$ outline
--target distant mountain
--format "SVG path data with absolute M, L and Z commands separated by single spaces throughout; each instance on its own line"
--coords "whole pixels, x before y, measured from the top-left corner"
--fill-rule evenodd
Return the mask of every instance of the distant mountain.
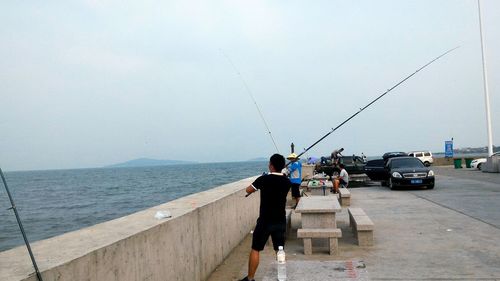
M 189 161 L 173 160 L 163 160 L 144 158 L 140 158 L 132 160 L 107 166 L 106 167 L 137 167 L 158 166 L 175 165 L 184 164 L 189 164 L 198 163 L 196 162 Z

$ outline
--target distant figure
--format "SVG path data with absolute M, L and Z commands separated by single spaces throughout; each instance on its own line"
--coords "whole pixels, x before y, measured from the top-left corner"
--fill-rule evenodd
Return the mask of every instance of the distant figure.
M 318 162 L 318 158 L 314 157 L 308 157 L 307 160 L 307 164 L 314 165 Z
M 247 194 L 260 190 L 260 207 L 259 216 L 253 233 L 251 251 L 249 256 L 248 271 L 248 275 L 239 281 L 253 281 L 259 263 L 260 253 L 264 248 L 269 236 L 271 236 L 274 250 L 277 252 L 279 246 L 284 246 L 285 242 L 286 220 L 285 208 L 287 195 L 290 189 L 290 181 L 284 174 L 280 173 L 285 166 L 285 160 L 283 156 L 279 154 L 275 154 L 270 157 L 268 166 L 270 173 L 260 176 L 250 185 L 246 189 Z
M 361 156 L 363 160 L 363 162 L 366 162 L 367 157 L 365 156 L 363 152 L 362 151 Z
M 295 208 L 298 204 L 300 200 L 300 187 L 302 180 L 302 164 L 297 160 L 299 160 L 298 156 L 294 153 L 292 153 L 286 158 L 291 161 L 291 163 L 288 169 L 288 172 L 291 184 L 292 196 L 295 199 L 296 203 L 294 207 L 293 206 L 294 210 Z
M 339 186 L 341 185 L 347 188 L 349 180 L 349 176 L 345 168 L 344 164 L 340 163 L 342 164 L 339 164 L 340 172 L 339 174 L 334 181 L 334 193 L 338 193 L 339 191 Z
M 344 155 L 340 154 L 344 151 L 344 148 L 339 148 L 341 149 L 335 150 L 331 153 L 332 165 L 336 166 L 337 164 L 338 166 L 339 159 Z
M 328 160 L 332 159 L 329 157 L 327 157 L 321 156 L 321 165 L 326 165 L 328 164 Z

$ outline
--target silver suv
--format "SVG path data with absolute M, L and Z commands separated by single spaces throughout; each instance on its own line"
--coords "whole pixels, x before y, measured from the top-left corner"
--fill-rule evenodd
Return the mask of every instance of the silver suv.
M 420 159 L 425 166 L 430 166 L 434 161 L 432 154 L 430 151 L 411 151 L 413 152 L 409 152 L 408 155 Z

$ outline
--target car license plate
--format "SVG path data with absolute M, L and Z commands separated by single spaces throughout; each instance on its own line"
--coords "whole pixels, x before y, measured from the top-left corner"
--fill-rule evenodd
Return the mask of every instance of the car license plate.
M 422 184 L 422 180 L 420 179 L 412 179 L 411 182 L 411 184 Z

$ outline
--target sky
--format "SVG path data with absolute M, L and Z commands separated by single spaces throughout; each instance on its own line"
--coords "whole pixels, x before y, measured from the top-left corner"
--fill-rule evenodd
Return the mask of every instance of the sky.
M 444 141 L 454 138 L 455 148 L 487 146 L 487 133 L 477 1 L 473 0 L 355 1 L 217 1 L 88 1 L 1 1 L 0 7 L 0 167 L 4 170 L 27 170 L 99 167 L 142 157 L 207 162 L 242 161 L 258 157 L 267 157 L 277 152 L 266 127 L 266 122 L 281 154 L 289 154 L 292 141 L 297 152 L 301 152 L 372 100 L 431 60 L 450 49 L 460 47 L 423 70 L 361 113 L 310 150 L 305 156 L 329 155 L 333 149 L 344 147 L 346 154 L 380 155 L 387 151 L 444 150 Z M 500 145 L 500 1 L 482 0 L 481 4 L 494 144 Z

